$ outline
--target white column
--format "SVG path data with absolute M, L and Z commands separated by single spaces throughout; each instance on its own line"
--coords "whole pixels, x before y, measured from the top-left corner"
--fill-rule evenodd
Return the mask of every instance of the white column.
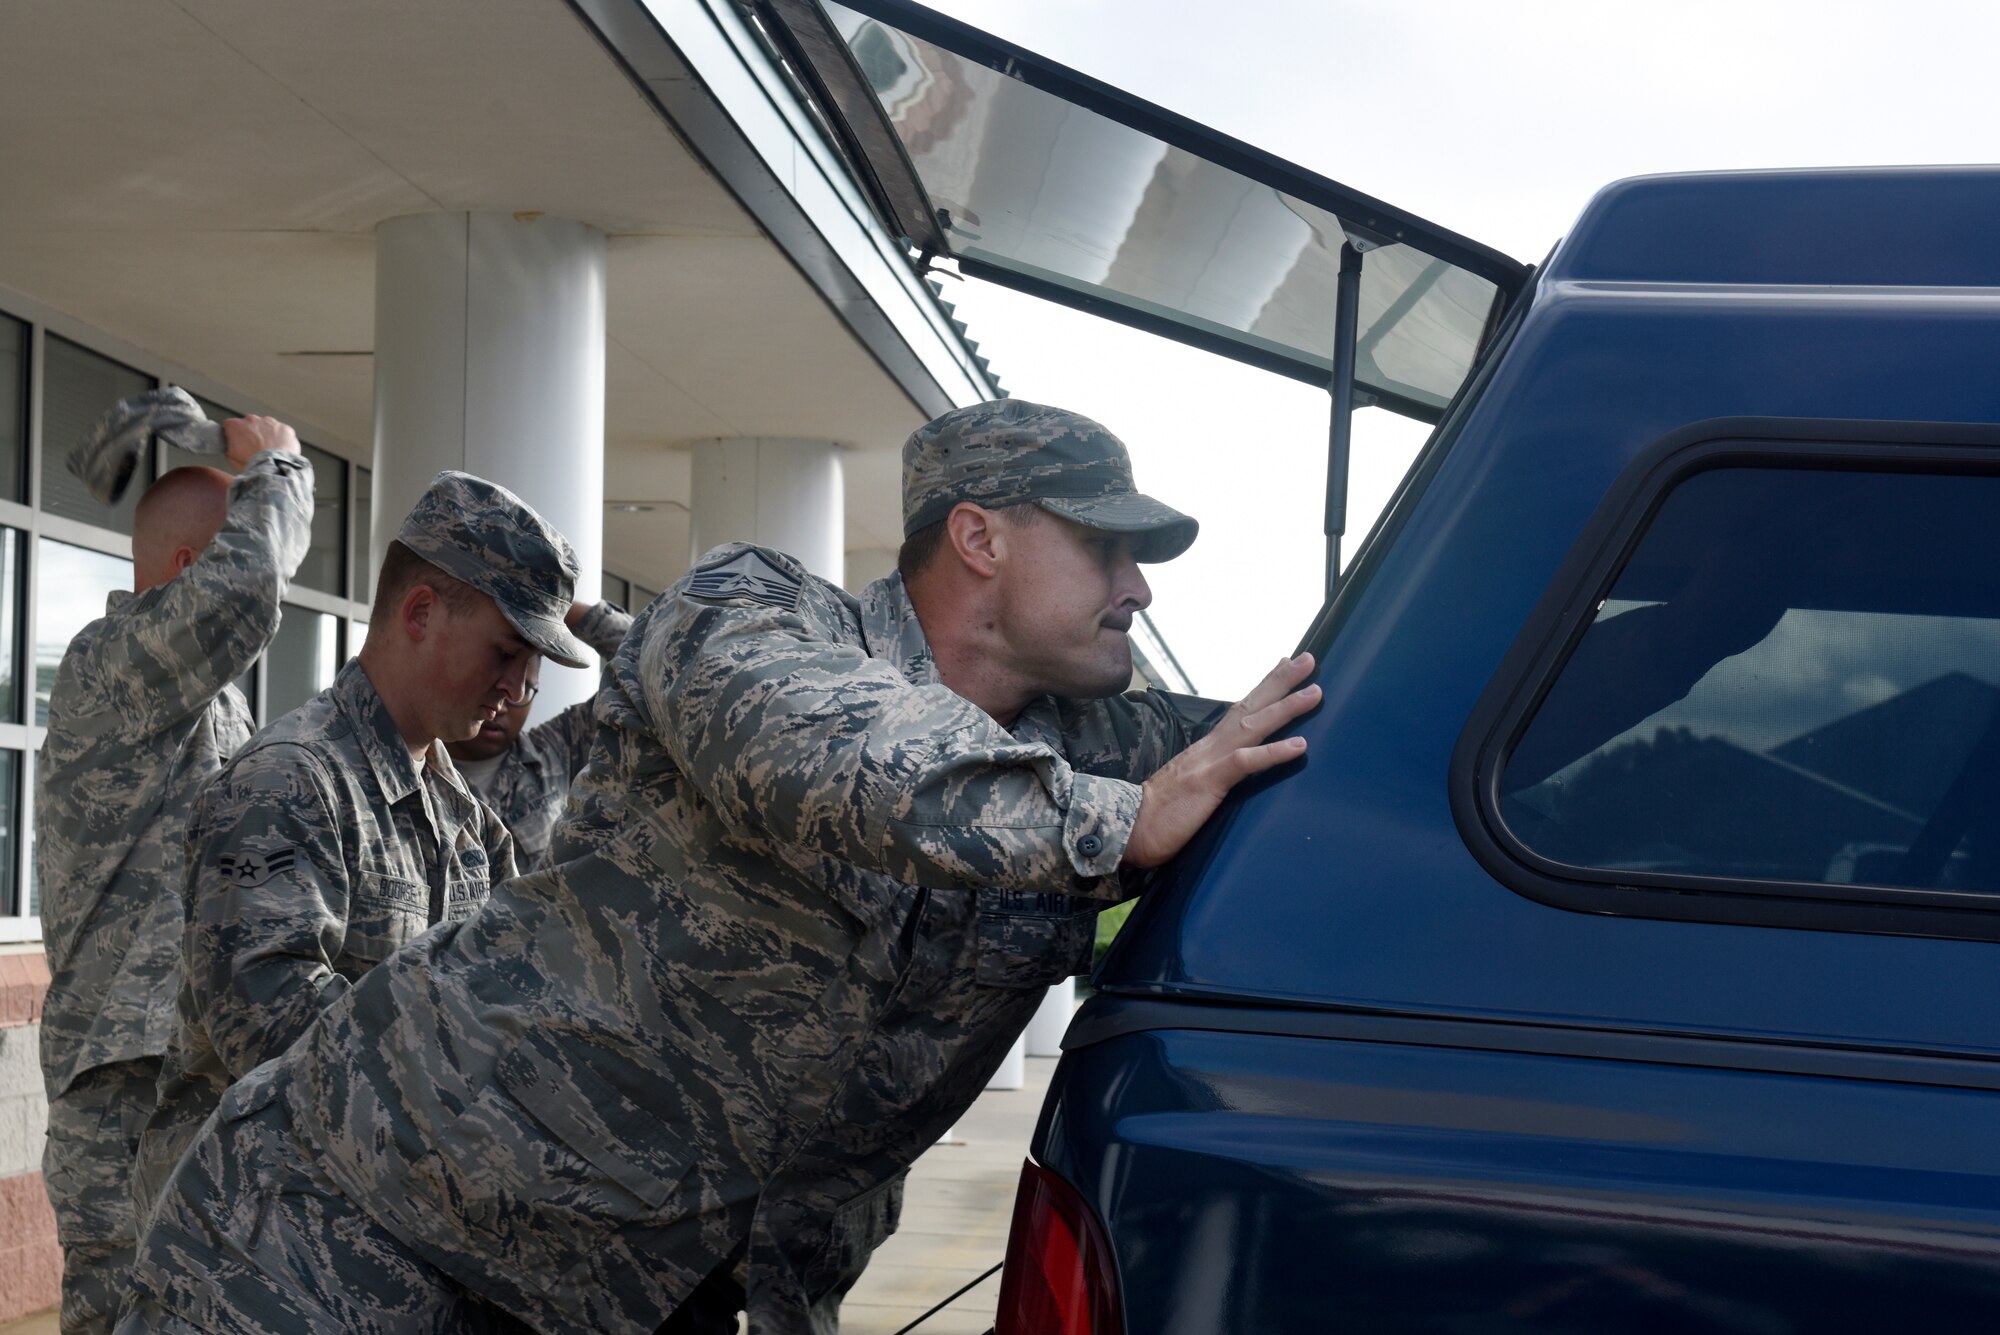
M 745 437 L 700 441 L 692 448 L 691 559 L 724 542 L 752 542 L 793 555 L 813 573 L 838 585 L 842 581 L 844 562 L 844 483 L 838 447 L 828 442 Z
M 390 219 L 377 230 L 372 574 L 409 507 L 441 469 L 462 469 L 501 484 L 519 495 L 568 538 L 580 562 L 577 597 L 589 602 L 599 595 L 603 551 L 606 249 L 604 234 L 578 222 L 535 214 L 433 213 Z M 597 673 L 544 665 L 536 714 L 545 718 L 594 692 Z
M 1050 987 L 1037 1011 L 1030 1021 L 1024 1035 L 1027 1055 L 1041 1057 L 1060 1057 L 1061 1043 L 1075 1011 L 1075 978 L 1067 978 Z
M 989 1079 L 985 1088 L 991 1090 L 1019 1090 L 1024 1087 L 1026 1079 L 1025 1056 L 1025 1035 L 1017 1038 L 1002 1062 Z

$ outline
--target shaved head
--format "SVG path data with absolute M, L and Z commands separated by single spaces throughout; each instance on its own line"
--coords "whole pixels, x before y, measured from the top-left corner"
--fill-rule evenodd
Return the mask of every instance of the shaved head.
M 134 513 L 133 550 L 135 592 L 167 582 L 205 551 L 226 518 L 231 475 L 211 467 L 189 466 L 174 469 L 155 481 L 141 498 Z

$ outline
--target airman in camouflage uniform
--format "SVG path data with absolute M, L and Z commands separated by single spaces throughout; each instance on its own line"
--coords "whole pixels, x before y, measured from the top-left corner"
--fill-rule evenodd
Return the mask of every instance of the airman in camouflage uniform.
M 1182 846 L 1238 779 L 1303 753 L 1300 741 L 1263 742 L 1314 702 L 1307 657 L 1282 664 L 1210 734 L 1149 775 L 1196 732 L 1171 701 L 1110 694 L 1130 679 L 1126 625 L 1149 596 L 1132 559 L 1177 555 L 1194 523 L 1133 491 L 1123 447 L 1093 422 L 1011 402 L 951 414 L 912 438 L 905 476 L 922 480 L 929 451 L 951 451 L 957 463 L 935 487 L 906 490 L 906 520 L 934 508 L 937 487 L 972 488 L 981 500 L 944 499 L 945 549 L 960 590 L 929 606 L 941 577 L 887 578 L 854 598 L 779 553 L 739 544 L 715 550 L 636 620 L 598 695 L 598 734 L 545 869 L 499 886 L 479 914 L 418 940 L 363 979 L 294 1049 L 232 1090 L 181 1165 L 141 1251 L 127 1331 L 394 1333 L 496 1327 L 503 1312 L 537 1330 L 648 1335 L 747 1242 L 753 1330 L 787 1329 L 844 1258 L 813 1255 L 833 1232 L 832 1205 L 858 1210 L 975 1097 L 1049 982 L 1083 961 L 1093 907 L 1128 892 L 1122 869 L 1156 865 Z M 963 580 L 1061 592 L 1060 606 L 1002 606 Z M 1076 519 L 1009 517 L 1000 507 L 1031 503 Z M 1093 698 L 1048 699 L 1044 675 Z
M 576 703 L 546 722 L 523 731 L 538 685 L 538 664 L 530 668 L 526 701 L 517 707 L 511 703 L 497 719 L 483 725 L 477 738 L 450 744 L 447 749 L 472 790 L 495 809 L 513 837 L 517 864 L 522 870 L 540 867 L 575 774 L 583 767 L 594 731 L 593 699 Z M 567 619 L 572 630 L 606 663 L 617 650 L 632 622 L 632 616 L 612 603 L 574 604 Z
M 57 670 L 49 700 L 48 732 L 37 761 L 35 860 L 46 948 L 53 975 L 41 1029 L 41 1057 L 50 1106 L 44 1172 L 65 1253 L 61 1323 L 64 1332 L 108 1331 L 123 1293 L 135 1236 L 130 1180 L 134 1143 L 155 1102 L 154 1083 L 168 1041 L 179 974 L 181 836 L 194 793 L 252 733 L 249 709 L 231 682 L 257 659 L 276 632 L 284 590 L 310 544 L 312 473 L 290 429 L 265 417 L 228 423 L 236 480 L 204 468 L 179 469 L 154 485 L 135 517 L 135 592 L 111 593 L 105 615 L 75 636 Z
M 231 1083 L 286 1048 L 368 970 L 436 923 L 463 919 L 484 902 L 490 884 L 516 873 L 512 843 L 496 814 L 467 790 L 439 739 L 465 737 L 519 696 L 536 652 L 580 666 L 582 650 L 550 607 L 569 608 L 577 567 L 566 541 L 508 491 L 461 473 L 444 473 L 414 507 L 385 560 L 367 643 L 328 689 L 260 732 L 203 792 L 187 831 L 185 969 L 177 1026 L 160 1081 L 160 1106 L 142 1136 L 135 1179 L 143 1220 L 183 1149 Z M 423 638 L 410 634 L 413 615 L 423 622 Z

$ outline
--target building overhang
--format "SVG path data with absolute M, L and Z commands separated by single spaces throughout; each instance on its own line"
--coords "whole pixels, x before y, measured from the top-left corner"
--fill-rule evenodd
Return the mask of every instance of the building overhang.
M 606 563 L 656 586 L 678 574 L 687 553 L 688 442 L 732 436 L 830 439 L 848 450 L 847 546 L 891 549 L 899 538 L 895 454 L 907 431 L 941 408 L 991 395 L 992 384 L 899 249 L 873 220 L 732 9 L 693 0 L 379 0 L 307 5 L 251 0 L 115 0 L 84 6 L 34 0 L 0 9 L 0 115 L 17 130 L 0 140 L 0 287 L 156 356 L 205 388 L 303 423 L 327 448 L 366 461 L 373 435 L 374 227 L 401 214 L 455 210 L 567 216 L 603 229 L 609 241 L 606 448 L 607 501 L 652 506 L 607 513 Z

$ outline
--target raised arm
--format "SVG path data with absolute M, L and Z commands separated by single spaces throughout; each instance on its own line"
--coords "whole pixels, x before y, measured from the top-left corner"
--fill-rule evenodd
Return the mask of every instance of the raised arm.
M 644 618 L 641 643 L 626 646 L 613 673 L 679 766 L 729 825 L 838 857 L 919 885 L 1036 889 L 1116 899 L 1115 871 L 1138 809 L 1139 787 L 1123 780 L 1077 773 L 1048 746 L 1017 741 L 982 711 L 943 686 L 914 687 L 890 666 L 841 641 L 846 608 L 814 585 L 802 584 L 793 603 L 770 595 L 704 598 L 689 592 L 686 579 Z
M 572 779 L 587 760 L 595 726 L 593 698 L 573 704 L 550 719 L 529 729 L 522 742 L 535 750 L 553 770 Z M 608 601 L 592 604 L 574 603 L 567 620 L 572 631 L 596 652 L 608 666 L 634 621 L 632 616 Z
M 192 565 L 135 605 L 130 634 L 100 637 L 85 672 L 106 704 L 121 717 L 151 732 L 200 711 L 264 652 L 276 632 L 283 596 L 310 543 L 314 476 L 289 429 L 267 419 L 253 419 L 279 429 L 268 438 L 290 444 L 268 444 L 244 459 L 244 471 L 230 484 L 227 514 L 216 536 Z M 233 453 L 244 424 L 231 421 Z

